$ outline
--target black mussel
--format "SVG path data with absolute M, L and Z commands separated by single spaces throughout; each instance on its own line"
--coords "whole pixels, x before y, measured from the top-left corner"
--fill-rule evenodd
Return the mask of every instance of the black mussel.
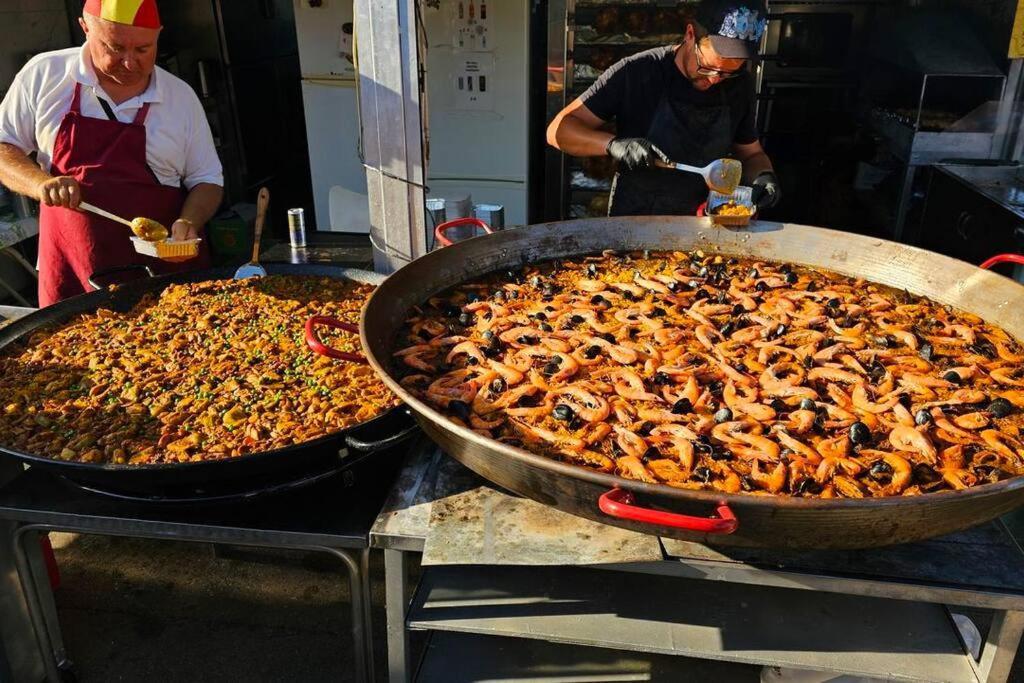
M 570 317 L 570 322 L 577 325 L 581 324 L 585 322 L 585 318 L 577 314 L 575 314 Z
M 716 303 L 721 304 L 719 305 L 725 304 L 728 300 L 728 293 L 724 290 L 719 290 L 716 296 Z
M 645 421 L 637 428 L 636 433 L 643 437 L 649 436 L 651 432 L 656 426 L 653 422 Z
M 756 483 L 750 475 L 745 475 L 740 478 L 742 489 L 747 492 L 751 492 L 757 490 L 757 486 Z
M 736 362 L 733 367 L 737 371 L 742 373 L 747 372 L 748 368 L 746 364 L 742 362 Z
M 471 292 L 466 294 L 466 299 L 467 303 L 474 303 L 480 300 L 480 296 L 475 292 Z
M 695 289 L 700 286 L 699 282 L 691 279 L 687 282 L 687 286 L 691 289 Z
M 598 335 L 601 339 L 613 344 L 617 343 L 616 338 L 611 333 L 605 332 Z
M 517 407 L 536 407 L 540 402 L 541 398 L 536 395 L 522 395 L 517 401 Z
M 543 322 L 538 325 L 538 329 L 544 332 L 548 333 L 553 332 L 553 328 L 549 323 Z
M 550 313 L 555 311 L 556 309 L 552 306 L 549 305 L 544 307 L 545 312 Z
M 776 411 L 776 413 L 781 413 L 786 412 L 790 410 L 789 406 L 783 401 L 778 398 L 776 398 L 771 401 L 770 405 L 772 409 Z
M 681 398 L 674 403 L 671 410 L 672 413 L 679 415 L 692 413 L 693 409 L 693 406 L 690 400 L 686 398 Z
M 547 315 L 543 312 L 537 312 L 530 315 L 530 317 L 532 317 L 536 319 L 537 320 L 547 320 Z
M 735 322 L 729 321 L 722 326 L 719 331 L 723 336 L 728 337 L 735 331 Z
M 919 348 L 918 352 L 921 358 L 925 360 L 930 362 L 933 356 L 934 350 L 930 343 L 923 343 Z
M 755 290 L 762 292 L 766 291 L 768 289 L 768 285 L 763 281 L 758 281 L 755 286 Z
M 752 269 L 747 275 L 748 279 L 757 279 L 761 276 L 760 275 L 759 271 L 756 269 Z
M 584 353 L 585 358 L 589 359 L 593 359 L 600 355 L 601 351 L 601 347 L 596 345 L 592 345 L 585 350 Z
M 849 429 L 849 437 L 851 442 L 857 445 L 863 445 L 868 443 L 872 440 L 872 435 L 869 427 L 862 422 L 853 422 Z
M 744 314 L 745 310 L 742 304 L 737 304 L 733 306 L 732 312 L 731 312 L 733 316 L 739 316 Z
M 668 374 L 659 371 L 654 374 L 653 381 L 654 385 L 658 386 L 662 386 L 667 385 L 673 383 L 671 378 Z
M 587 267 L 587 272 L 591 277 L 596 276 L 598 271 L 597 267 L 595 263 L 590 263 Z
M 876 480 L 884 480 L 890 478 L 893 472 L 893 468 L 885 460 L 879 459 L 872 464 L 869 469 L 869 475 Z
M 709 483 L 711 480 L 713 475 L 711 470 L 708 467 L 701 466 L 694 469 L 693 476 L 699 481 L 703 483 Z
M 815 281 L 814 282 L 813 280 L 808 283 L 806 287 L 806 291 L 810 292 L 814 292 L 818 291 L 818 286 Z
M 499 377 L 491 381 L 489 386 L 492 392 L 496 393 L 500 393 L 504 391 L 508 387 L 506 382 L 503 378 Z
M 718 380 L 712 382 L 708 385 L 708 389 L 712 395 L 717 396 L 721 396 L 722 392 L 725 387 L 725 383 L 722 381 L 716 381 Z
M 460 400 L 451 400 L 448 404 L 448 410 L 456 417 L 464 422 L 468 421 L 471 413 L 469 404 Z
M 475 366 L 475 365 L 479 364 L 479 361 L 476 357 L 470 356 L 466 358 L 466 365 L 469 366 Z
M 505 294 L 503 290 L 499 290 L 493 293 L 493 299 L 498 302 L 505 300 Z
M 530 285 L 536 288 L 541 286 L 542 280 L 539 275 L 533 275 L 530 280 Z
M 710 454 L 713 452 L 714 448 L 707 436 L 703 435 L 699 435 L 697 439 L 693 443 L 694 450 L 698 454 Z
M 482 335 L 483 339 L 488 340 L 488 341 L 495 337 L 495 333 L 491 330 L 485 330 Z
M 891 344 L 890 338 L 884 335 L 874 336 L 873 341 L 878 347 L 883 348 L 889 348 Z
M 567 422 L 572 420 L 575 416 L 573 409 L 569 406 L 565 404 L 557 404 L 552 411 L 552 417 L 558 420 Z
M 651 446 L 643 453 L 642 459 L 644 462 L 648 462 L 652 460 L 655 460 L 663 458 L 660 452 L 655 446 Z
M 830 298 L 826 303 L 827 308 L 834 310 L 840 309 L 841 301 L 839 298 Z
M 778 338 L 786 334 L 788 330 L 787 326 L 783 323 L 779 323 L 772 331 L 771 338 Z
M 989 412 L 996 418 L 1001 418 L 1006 417 L 1012 413 L 1014 408 L 1013 404 L 1005 398 L 1000 397 L 995 399 L 988 405 L 987 410 Z
M 458 318 L 459 324 L 463 326 L 470 326 L 473 322 L 473 316 L 469 313 L 461 313 Z
M 914 465 L 912 470 L 914 481 L 923 484 L 929 484 L 937 481 L 942 478 L 932 467 L 924 463 L 919 463 Z
M 821 493 L 822 489 L 821 485 L 814 479 L 809 476 L 798 481 L 794 489 L 797 494 L 804 495 L 816 495 Z
M 552 297 L 556 295 L 560 291 L 558 287 L 550 283 L 546 283 L 542 289 L 542 294 L 546 297 Z
M 506 293 L 506 297 L 509 299 L 514 300 L 518 298 L 518 294 L 516 290 L 510 290 Z
M 731 410 L 727 407 L 723 407 L 714 414 L 714 420 L 718 423 L 723 423 L 732 420 L 733 414 Z
M 915 414 L 915 423 L 920 426 L 930 425 L 933 420 L 931 412 L 926 409 L 919 409 Z
M 808 355 L 803 358 L 801 363 L 805 369 L 811 369 L 814 365 L 814 358 L 810 355 Z
M 710 272 L 708 267 L 706 266 L 701 266 L 697 273 L 699 277 L 707 277 L 709 273 Z
M 654 318 L 664 317 L 668 314 L 664 308 L 655 306 L 650 314 L 650 318 Z
M 710 295 L 706 289 L 701 288 L 695 293 L 694 297 L 697 301 L 706 299 L 710 298 Z
M 603 305 L 608 303 L 606 299 L 599 294 L 595 294 L 590 300 L 591 305 L 597 306 L 599 305 Z
M 794 271 L 788 271 L 785 276 L 785 280 L 787 284 L 795 284 L 799 281 L 799 277 Z
M 952 370 L 951 370 L 943 374 L 942 378 L 945 380 L 954 384 L 960 384 L 962 381 L 962 379 L 958 373 Z
M 639 300 L 639 297 L 628 291 L 622 293 L 623 298 L 631 302 L 635 302 Z
M 529 335 L 521 335 L 517 338 L 517 342 L 524 345 L 533 345 L 539 342 L 537 337 Z
M 452 318 L 456 318 L 461 314 L 461 309 L 457 306 L 448 304 L 443 309 L 443 313 L 445 317 Z
M 731 451 L 723 446 L 713 446 L 710 455 L 711 458 L 716 461 L 723 461 L 732 460 L 734 457 Z
M 547 375 L 553 375 L 559 371 L 559 364 L 553 361 L 550 361 L 543 367 L 542 372 Z

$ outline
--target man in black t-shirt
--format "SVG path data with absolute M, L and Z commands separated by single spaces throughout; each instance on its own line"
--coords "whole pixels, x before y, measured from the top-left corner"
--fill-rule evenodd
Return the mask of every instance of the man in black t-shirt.
M 657 167 L 656 161 L 672 161 L 702 167 L 716 159 L 731 156 L 744 163 L 744 183 L 753 186 L 754 200 L 761 209 L 776 205 L 781 195 L 773 168 L 756 135 L 753 79 L 745 64 L 755 56 L 768 19 L 764 0 L 704 0 L 697 8 L 697 18 L 687 23 L 681 44 L 647 50 L 622 60 L 603 73 L 598 81 L 557 115 L 547 130 L 547 142 L 561 151 L 579 157 L 610 155 L 618 163 L 609 210 L 609 215 L 692 215 L 709 192 L 701 176 Z M 600 129 L 611 120 L 616 124 L 616 135 Z

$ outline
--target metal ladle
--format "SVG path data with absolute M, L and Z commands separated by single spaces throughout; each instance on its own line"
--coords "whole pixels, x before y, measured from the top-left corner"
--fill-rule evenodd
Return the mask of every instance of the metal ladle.
M 100 208 L 83 201 L 78 204 L 79 208 L 124 225 L 130 228 L 135 235 L 144 240 L 154 242 L 165 240 L 169 237 L 169 232 L 165 226 L 151 219 L 138 217 L 130 221 Z
M 716 192 L 730 196 L 740 184 L 742 177 L 742 163 L 734 159 L 723 158 L 714 161 L 702 168 L 674 162 L 658 162 L 657 165 L 667 168 L 698 174 L 703 176 L 709 188 Z

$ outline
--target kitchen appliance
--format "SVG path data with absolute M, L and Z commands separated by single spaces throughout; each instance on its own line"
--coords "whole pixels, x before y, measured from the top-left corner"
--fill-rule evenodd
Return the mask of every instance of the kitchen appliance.
M 333 1 L 321 3 L 296 2 L 295 23 L 301 72 L 301 86 L 313 195 L 312 220 L 319 231 L 369 233 L 369 220 L 353 221 L 345 218 L 369 214 L 366 175 L 359 152 L 360 127 L 352 26 L 353 8 L 352 2 Z
M 975 314 L 1024 339 L 1024 308 L 1006 304 L 1020 299 L 1024 290 L 1015 282 L 977 267 L 917 248 L 858 235 L 793 224 L 758 222 L 736 240 L 709 241 L 706 221 L 692 216 L 592 219 L 535 225 L 479 237 L 430 253 L 397 271 L 376 290 L 366 305 L 360 329 L 365 354 L 390 388 L 408 404 L 429 436 L 448 453 L 483 476 L 513 492 L 581 516 L 647 533 L 707 543 L 802 548 L 855 548 L 901 543 L 946 534 L 995 518 L 1024 503 L 1024 476 L 953 493 L 869 499 L 808 499 L 695 491 L 636 481 L 577 467 L 492 440 L 459 426 L 412 395 L 391 374 L 392 353 L 408 311 L 442 290 L 485 274 L 526 263 L 573 257 L 605 250 L 698 249 L 818 267 L 910 291 Z
M 472 196 L 477 202 L 503 205 L 509 224 L 527 224 L 529 157 L 534 140 L 530 139 L 528 69 L 531 40 L 529 24 L 530 3 L 489 2 L 477 0 L 440 0 L 422 7 L 422 24 L 426 48 L 424 81 L 428 106 L 423 106 L 428 135 L 426 176 L 431 195 L 450 198 Z M 447 219 L 472 216 L 472 203 L 465 212 L 454 213 L 449 205 Z
M 955 11 L 907 10 L 877 27 L 866 50 L 864 84 L 864 123 L 878 138 L 882 147 L 900 164 L 901 180 L 892 211 L 893 238 L 913 243 L 916 235 L 904 233 L 913 204 L 918 168 L 932 163 L 957 159 L 982 159 L 991 157 L 996 128 L 998 103 L 1005 89 L 1006 77 L 995 64 L 987 47 L 971 30 L 968 17 Z
M 312 483 L 348 467 L 369 455 L 398 442 L 414 433 L 411 420 L 402 407 L 396 407 L 360 425 L 310 441 L 281 449 L 221 460 L 140 466 L 68 462 L 1 447 L 0 455 L 55 473 L 83 488 L 117 498 L 142 502 L 179 503 L 235 502 L 277 490 L 291 489 L 298 483 Z M 27 340 L 38 330 L 102 308 L 127 312 L 143 297 L 159 293 L 169 285 L 232 278 L 234 268 L 219 268 L 133 281 L 132 286 L 105 289 L 73 297 L 33 313 L 0 330 L 0 350 Z M 374 284 L 381 282 L 384 277 L 373 272 L 323 265 L 266 264 L 269 274 L 324 276 Z M 92 279 L 101 279 L 105 274 L 97 272 Z

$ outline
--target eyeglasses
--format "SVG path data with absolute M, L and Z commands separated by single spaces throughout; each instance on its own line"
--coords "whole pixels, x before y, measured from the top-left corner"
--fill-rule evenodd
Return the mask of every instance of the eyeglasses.
M 694 39 L 694 52 L 697 62 L 697 67 L 696 71 L 699 75 L 707 77 L 716 77 L 722 80 L 733 78 L 742 74 L 745 69 L 741 68 L 736 70 L 726 71 L 705 66 L 702 57 L 699 45 L 700 40 Z

